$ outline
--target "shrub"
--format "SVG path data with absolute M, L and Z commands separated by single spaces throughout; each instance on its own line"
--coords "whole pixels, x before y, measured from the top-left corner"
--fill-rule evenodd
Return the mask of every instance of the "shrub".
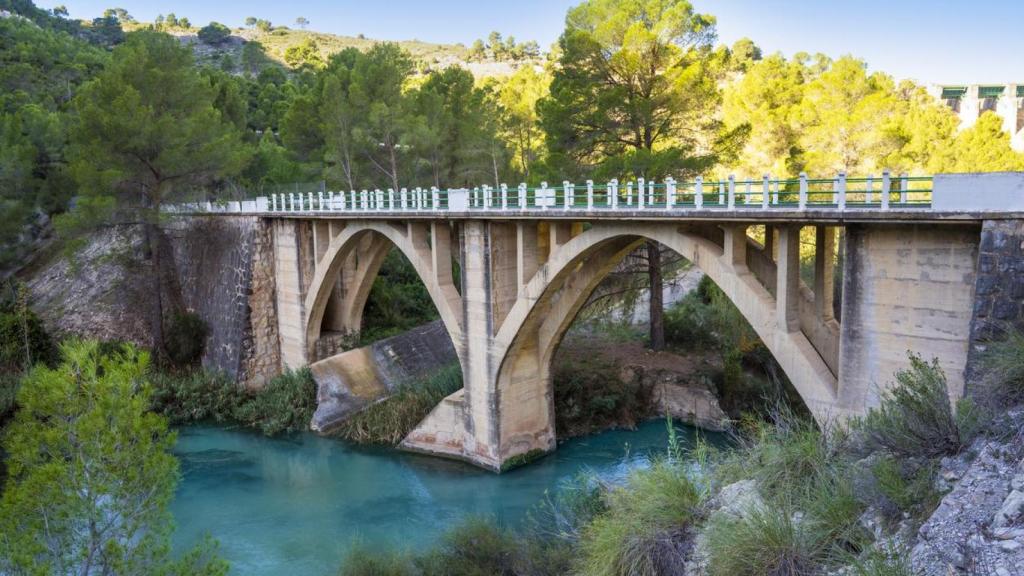
M 258 429 L 266 435 L 275 435 L 287 432 L 294 432 L 306 429 L 316 408 L 316 385 L 308 368 L 295 371 L 288 371 L 274 378 L 262 389 L 254 393 L 250 392 L 233 412 L 234 418 L 247 425 Z
M 168 418 L 171 423 L 178 424 L 208 420 L 213 420 L 219 422 L 233 419 L 235 407 L 244 392 L 225 375 L 199 370 L 177 374 L 155 371 L 149 376 L 154 388 L 152 399 L 152 409 Z
M 827 531 L 823 530 L 813 519 L 797 517 L 795 510 L 789 506 L 767 505 L 753 510 L 743 518 L 718 518 L 709 525 L 707 533 L 708 552 L 710 557 L 709 572 L 712 576 L 799 576 L 817 574 L 828 557 L 829 545 Z
M 868 447 L 885 450 L 896 456 L 931 458 L 958 453 L 970 442 L 979 427 L 979 412 L 968 398 L 960 400 L 954 409 L 949 395 L 946 378 L 936 359 L 929 363 L 914 354 L 909 354 L 910 368 L 896 373 L 896 384 L 882 394 L 880 406 L 871 409 L 863 419 L 855 423 Z
M 587 354 L 585 350 L 583 354 L 560 355 L 553 371 L 554 401 L 559 437 L 564 438 L 588 434 L 595 431 L 616 427 L 635 427 L 645 414 L 648 402 L 641 385 L 636 381 L 622 381 L 619 364 L 598 354 Z
M 210 45 L 214 45 L 222 43 L 230 37 L 231 31 L 227 26 L 217 22 L 211 22 L 207 25 L 199 30 L 197 36 L 203 42 Z
M 885 455 L 872 466 L 871 471 L 878 497 L 875 503 L 890 519 L 896 519 L 905 513 L 918 520 L 923 520 L 936 508 L 942 495 L 935 489 L 934 484 L 937 465 L 932 461 L 925 461 L 924 465 L 905 460 L 901 461 Z
M 416 572 L 411 561 L 407 556 L 393 552 L 374 552 L 360 546 L 354 546 L 349 552 L 339 573 L 339 576 L 415 576 Z
M 446 397 L 462 387 L 462 377 L 461 368 L 457 363 L 441 369 L 434 374 L 421 380 L 400 385 L 391 397 L 369 407 L 345 421 L 333 434 L 350 441 L 365 444 L 397 445 L 410 432 Z
M 1004 339 L 989 344 L 981 359 L 982 385 L 983 398 L 992 404 L 997 405 L 1024 401 L 1024 330 L 1013 328 L 1006 330 Z
M 445 536 L 440 546 L 430 553 L 420 558 L 416 562 L 424 576 L 513 576 L 517 574 L 515 568 L 518 552 L 517 541 L 514 535 L 499 528 L 489 521 L 478 518 L 471 518 L 452 529 Z
M 912 569 L 908 551 L 894 547 L 873 548 L 862 558 L 856 559 L 851 563 L 850 574 L 854 576 L 917 576 L 917 572 Z
M 583 531 L 580 543 L 580 557 L 576 572 L 590 576 L 613 576 L 626 575 L 645 576 L 681 574 L 690 538 L 691 524 L 700 517 L 703 494 L 682 466 L 663 461 L 654 464 L 650 469 L 634 471 L 626 485 L 607 493 L 608 511 L 595 518 Z
M 27 305 L 28 295 L 24 288 L 13 290 L 11 295 L 0 299 L 0 372 L 23 372 L 40 362 L 53 366 L 59 358 L 57 346 L 45 329 L 40 319 Z
M 164 341 L 164 347 L 170 361 L 176 366 L 182 367 L 195 365 L 202 356 L 208 332 L 208 328 L 206 324 L 196 313 L 184 312 L 173 315 L 165 330 Z

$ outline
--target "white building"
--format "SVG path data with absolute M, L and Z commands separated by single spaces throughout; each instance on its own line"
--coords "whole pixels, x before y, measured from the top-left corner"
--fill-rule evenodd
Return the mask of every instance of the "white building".
M 983 112 L 992 111 L 1002 118 L 1003 130 L 1011 135 L 1011 145 L 1015 150 L 1024 151 L 1024 83 L 1019 84 L 957 85 L 933 85 L 928 88 L 929 92 L 959 114 L 962 129 L 972 126 Z

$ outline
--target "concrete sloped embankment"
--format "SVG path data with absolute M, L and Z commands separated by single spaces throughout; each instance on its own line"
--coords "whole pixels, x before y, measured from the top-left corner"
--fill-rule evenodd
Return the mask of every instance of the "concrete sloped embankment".
M 347 419 L 365 408 L 390 396 L 401 384 L 414 381 L 419 377 L 430 374 L 457 361 L 457 355 L 443 323 L 438 320 L 363 347 L 350 350 L 311 364 L 310 369 L 317 386 L 317 408 L 310 424 L 311 429 L 320 433 L 328 433 Z

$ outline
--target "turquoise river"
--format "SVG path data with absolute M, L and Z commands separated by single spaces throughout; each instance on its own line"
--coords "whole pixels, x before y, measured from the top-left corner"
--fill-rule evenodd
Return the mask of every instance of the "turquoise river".
M 335 575 L 353 541 L 369 547 L 396 547 L 415 550 L 431 545 L 452 523 L 471 515 L 493 518 L 504 526 L 515 527 L 559 485 L 584 470 L 615 480 L 666 451 L 668 433 L 664 422 L 651 421 L 632 431 L 612 431 L 564 442 L 555 453 L 525 467 L 498 476 L 455 462 L 380 449 L 364 449 L 307 434 L 281 439 L 267 438 L 244 431 L 207 426 L 180 428 L 176 454 L 181 459 L 182 479 L 172 508 L 177 526 L 174 537 L 175 548 L 182 551 L 208 534 L 219 540 L 221 553 L 232 565 L 232 574 L 260 576 L 274 574 Z M 695 430 L 678 426 L 680 443 L 686 446 L 694 442 Z

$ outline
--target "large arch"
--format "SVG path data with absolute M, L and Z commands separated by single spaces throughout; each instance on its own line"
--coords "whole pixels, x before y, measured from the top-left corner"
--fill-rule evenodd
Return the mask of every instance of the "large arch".
M 460 345 L 463 329 L 461 297 L 453 284 L 450 247 L 450 227 L 443 223 L 419 223 L 397 224 L 381 221 L 349 221 L 330 241 L 317 263 L 304 303 L 304 325 L 307 353 L 311 354 L 322 328 L 325 312 L 342 268 L 347 265 L 353 268 L 350 272 L 352 279 L 339 312 L 349 326 L 358 326 L 371 287 L 383 260 L 392 248 L 399 250 L 409 261 L 424 284 L 461 359 L 462 352 Z M 358 249 L 360 258 L 353 258 Z
M 601 280 L 631 251 L 646 240 L 656 241 L 691 261 L 713 280 L 732 301 L 765 343 L 818 420 L 831 418 L 837 395 L 837 378 L 798 326 L 780 324 L 777 304 L 774 297 L 746 266 L 745 260 L 739 261 L 728 254 L 735 242 L 746 242 L 744 227 L 726 231 L 721 244 L 709 238 L 707 233 L 674 224 L 635 226 L 628 223 L 598 223 L 550 252 L 547 261 L 527 284 L 495 335 L 493 354 L 501 359 L 491 379 L 496 389 L 499 460 L 536 449 L 547 450 L 554 448 L 555 435 L 550 366 L 553 355 L 575 316 Z

